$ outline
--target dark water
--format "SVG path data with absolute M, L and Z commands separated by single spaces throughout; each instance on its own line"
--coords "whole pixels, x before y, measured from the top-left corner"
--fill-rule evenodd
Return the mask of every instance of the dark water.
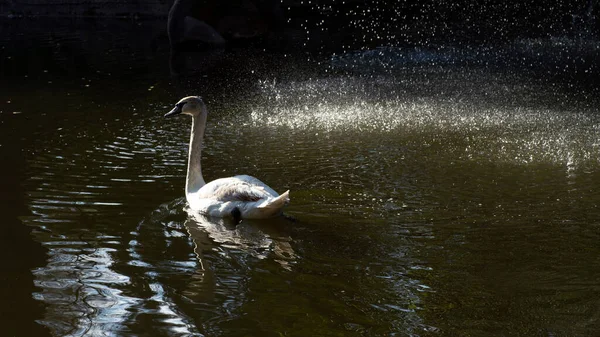
M 595 336 L 600 330 L 600 189 L 600 119 L 594 75 L 598 64 L 583 58 L 599 52 L 598 43 L 555 38 L 516 41 L 504 46 L 468 48 L 448 47 L 433 48 L 389 47 L 332 55 L 302 53 L 292 47 L 275 51 L 249 46 L 212 53 L 170 55 L 161 23 L 109 22 L 76 22 L 56 24 L 11 20 L 2 23 L 0 126 L 3 242 L 2 323 L 8 335 L 111 336 Z M 211 108 L 203 155 L 204 175 L 208 179 L 242 173 L 256 176 L 280 192 L 290 188 L 292 201 L 283 218 L 242 223 L 236 226 L 186 213 L 183 195 L 189 120 L 161 118 L 182 95 L 203 94 Z

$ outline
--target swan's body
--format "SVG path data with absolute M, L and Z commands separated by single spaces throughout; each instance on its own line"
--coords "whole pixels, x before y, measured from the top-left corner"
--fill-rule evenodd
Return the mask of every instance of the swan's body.
M 281 196 L 268 186 L 261 181 L 253 177 L 245 175 L 239 175 L 233 177 L 217 179 L 203 186 L 197 193 L 186 193 L 188 202 L 191 208 L 205 214 L 222 217 L 229 216 L 251 219 L 267 218 L 280 214 L 282 209 L 287 203 L 289 199 L 289 191 L 287 191 Z
M 203 178 L 201 168 L 201 154 L 202 140 L 206 124 L 207 114 L 206 106 L 200 97 L 190 96 L 184 98 L 177 103 L 174 109 L 164 116 L 172 116 L 180 114 L 187 114 L 192 116 L 192 125 L 189 152 L 186 185 L 186 198 L 191 209 L 203 214 L 218 217 L 229 217 L 251 219 L 269 218 L 280 214 L 283 208 L 289 201 L 289 190 L 280 195 L 271 188 L 258 179 L 247 175 L 240 175 L 227 178 L 222 178 L 206 183 Z

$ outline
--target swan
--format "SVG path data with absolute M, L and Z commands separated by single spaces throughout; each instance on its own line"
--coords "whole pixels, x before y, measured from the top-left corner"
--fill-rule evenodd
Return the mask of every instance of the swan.
M 223 218 L 232 217 L 237 220 L 244 219 L 261 219 L 273 217 L 282 213 L 282 209 L 289 203 L 289 190 L 280 195 L 267 185 L 258 179 L 247 175 L 237 175 L 232 177 L 216 179 L 207 184 L 202 176 L 201 165 L 201 150 L 208 112 L 206 105 L 200 96 L 189 96 L 181 99 L 170 112 L 166 113 L 163 117 L 170 117 L 180 115 L 191 115 L 192 123 L 189 149 L 187 175 L 185 190 L 186 198 L 191 209 L 199 213 L 211 216 Z
M 173 49 L 183 44 L 191 42 L 200 42 L 215 46 L 224 45 L 226 42 L 220 33 L 207 23 L 190 15 L 195 4 L 195 0 L 175 0 L 168 14 L 167 29 L 169 40 Z
M 280 0 L 239 0 L 230 2 L 187 0 L 174 0 L 168 14 L 167 31 L 172 49 L 190 49 L 217 47 L 223 47 L 228 41 L 235 40 L 255 39 L 266 35 L 270 32 L 282 31 L 285 21 Z

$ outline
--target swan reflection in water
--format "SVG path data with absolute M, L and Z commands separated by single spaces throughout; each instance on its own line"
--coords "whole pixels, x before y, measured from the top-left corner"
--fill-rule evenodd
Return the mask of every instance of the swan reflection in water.
M 147 284 L 145 287 L 132 287 L 129 292 L 141 301 L 130 311 L 143 312 L 162 324 L 156 329 L 164 329 L 170 335 L 174 334 L 195 335 L 198 331 L 197 323 L 211 325 L 215 317 L 230 316 L 244 301 L 248 293 L 247 282 L 239 281 L 252 278 L 258 264 L 263 271 L 266 263 L 283 272 L 291 271 L 297 256 L 293 249 L 289 231 L 292 227 L 292 221 L 282 216 L 264 220 L 244 220 L 236 225 L 232 219 L 212 218 L 191 210 L 182 197 L 171 202 L 163 204 L 140 222 L 134 234 L 136 238 L 130 242 L 130 266 L 139 269 L 131 275 L 131 284 Z M 148 289 L 153 293 L 149 296 L 143 289 Z
M 217 289 L 220 285 L 228 288 L 232 281 L 236 283 L 234 293 L 242 290 L 238 288 L 237 279 L 249 276 L 249 272 L 253 267 L 249 265 L 248 258 L 264 259 L 271 258 L 287 271 L 291 271 L 293 264 L 297 257 L 291 245 L 291 237 L 284 231 L 291 221 L 283 216 L 265 220 L 245 220 L 237 224 L 233 220 L 206 216 L 186 207 L 189 216 L 184 225 L 193 243 L 193 249 L 198 261 L 198 266 L 194 273 L 189 278 L 186 288 L 182 291 L 182 295 L 196 303 L 212 303 L 217 293 L 222 293 L 223 289 Z M 208 255 L 217 252 L 218 258 L 208 257 Z M 234 298 L 244 297 L 241 293 Z
M 233 219 L 210 217 L 193 210 L 186 206 L 185 210 L 189 216 L 185 223 L 185 227 L 194 243 L 194 252 L 198 259 L 201 273 L 210 273 L 211 268 L 204 257 L 204 253 L 209 251 L 220 250 L 226 251 L 231 249 L 244 252 L 250 256 L 260 259 L 271 258 L 285 269 L 290 271 L 294 260 L 298 258 L 291 245 L 292 240 L 286 230 L 290 224 L 291 220 L 283 216 L 268 219 L 256 220 L 245 220 L 237 224 Z

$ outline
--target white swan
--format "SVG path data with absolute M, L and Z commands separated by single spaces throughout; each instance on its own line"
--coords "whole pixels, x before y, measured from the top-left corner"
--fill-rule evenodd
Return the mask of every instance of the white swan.
M 289 201 L 289 190 L 280 195 L 271 188 L 256 178 L 246 175 L 239 175 L 227 178 L 222 178 L 212 181 L 207 184 L 203 178 L 201 168 L 201 150 L 208 112 L 205 104 L 199 96 L 189 96 L 180 100 L 171 111 L 163 116 L 168 117 L 184 114 L 192 116 L 192 124 L 189 151 L 186 185 L 186 198 L 191 209 L 203 214 L 218 217 L 232 217 L 236 219 L 260 219 L 272 217 L 280 214 L 283 208 Z

